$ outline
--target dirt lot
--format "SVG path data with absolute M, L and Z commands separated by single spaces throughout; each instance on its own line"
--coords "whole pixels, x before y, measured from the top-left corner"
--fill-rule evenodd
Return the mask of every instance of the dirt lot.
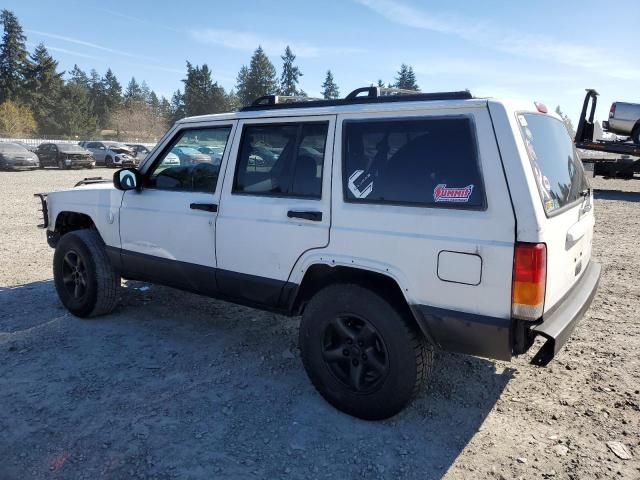
M 594 256 L 604 265 L 604 275 L 596 301 L 558 358 L 547 368 L 530 367 L 527 356 L 510 363 L 439 353 L 433 384 L 410 408 L 391 420 L 373 424 L 340 414 L 321 399 L 305 376 L 296 347 L 297 321 L 164 288 L 131 282 L 123 289 L 120 307 L 110 316 L 84 321 L 70 316 L 59 304 L 51 280 L 52 251 L 47 247 L 43 232 L 34 228 L 39 221 L 36 201 L 30 194 L 70 186 L 87 172 L 51 170 L 0 174 L 0 479 L 153 478 L 421 478 L 555 479 L 640 478 L 640 180 L 624 181 L 595 179 L 597 219 Z M 606 444 L 621 441 L 633 457 L 620 460 Z

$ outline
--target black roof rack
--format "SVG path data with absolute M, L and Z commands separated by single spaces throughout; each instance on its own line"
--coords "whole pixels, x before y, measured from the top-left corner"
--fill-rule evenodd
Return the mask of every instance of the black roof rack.
M 359 88 L 351 92 L 343 99 L 337 99 L 325 100 L 306 97 L 289 97 L 274 95 L 268 95 L 260 97 L 254 101 L 251 105 L 243 107 L 240 111 L 248 111 L 289 108 L 307 108 L 337 106 L 355 104 L 401 102 L 420 101 L 457 100 L 465 100 L 474 98 L 468 90 L 463 91 L 441 92 L 424 93 L 415 91 L 392 88 L 376 87 L 372 86 Z

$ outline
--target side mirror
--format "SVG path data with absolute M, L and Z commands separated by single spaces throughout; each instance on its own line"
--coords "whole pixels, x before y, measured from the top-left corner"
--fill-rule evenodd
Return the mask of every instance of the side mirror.
M 141 178 L 140 174 L 136 169 L 132 168 L 124 168 L 126 169 L 121 169 L 115 172 L 113 178 L 113 182 L 116 189 L 124 191 L 133 190 L 139 190 L 141 187 Z

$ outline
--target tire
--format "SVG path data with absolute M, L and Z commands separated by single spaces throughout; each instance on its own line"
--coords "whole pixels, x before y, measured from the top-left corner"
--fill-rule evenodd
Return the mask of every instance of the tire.
M 425 383 L 431 371 L 433 360 L 433 350 L 415 324 L 414 320 L 403 314 L 379 294 L 356 284 L 336 284 L 323 289 L 314 296 L 306 307 L 300 326 L 299 345 L 305 370 L 316 389 L 333 406 L 346 413 L 367 420 L 379 420 L 388 418 L 398 413 L 414 399 Z
M 636 145 L 640 145 L 640 126 L 636 126 L 632 132 L 630 137 L 634 144 Z
M 103 241 L 95 230 L 84 229 L 70 232 L 61 237 L 56 247 L 53 264 L 55 286 L 59 297 L 64 306 L 74 315 L 83 318 L 103 315 L 112 311 L 117 302 L 117 296 L 120 284 L 120 278 L 113 267 L 107 255 Z
M 64 170 L 71 168 L 69 167 L 71 166 L 67 166 L 64 161 L 60 159 L 57 163 L 59 169 Z
M 105 167 L 108 168 L 114 168 L 114 166 L 113 161 L 111 157 L 107 156 L 105 159 Z

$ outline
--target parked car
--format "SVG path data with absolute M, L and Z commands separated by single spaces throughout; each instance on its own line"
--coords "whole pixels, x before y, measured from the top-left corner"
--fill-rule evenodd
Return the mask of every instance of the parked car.
M 17 144 L 23 147 L 29 151 L 35 153 L 37 150 L 37 145 L 29 144 L 25 142 L 18 141 L 16 142 L 11 142 Z
M 75 316 L 88 317 L 109 313 L 116 305 L 121 278 L 154 282 L 291 316 L 302 315 L 299 340 L 302 362 L 312 382 L 324 399 L 345 412 L 366 419 L 384 419 L 402 410 L 415 396 L 434 368 L 434 348 L 506 361 L 529 350 L 540 335 L 546 342 L 532 359 L 539 366 L 550 361 L 568 339 L 596 294 L 601 267 L 591 259 L 594 221 L 593 198 L 580 159 L 561 119 L 541 104 L 472 97 L 469 91 L 382 96 L 376 87 L 366 87 L 340 100 L 308 101 L 302 104 L 257 103 L 238 113 L 187 118 L 177 122 L 140 169 L 124 168 L 115 173 L 112 185 L 95 183 L 41 195 L 49 244 L 55 248 L 53 266 L 56 289 L 63 305 Z M 220 168 L 204 161 L 167 167 L 166 154 L 203 137 L 228 141 Z M 276 160 L 257 169 L 249 161 L 268 150 Z
M 49 166 L 56 166 L 61 169 L 67 169 L 76 167 L 93 169 L 95 166 L 95 161 L 91 153 L 87 150 L 75 144 L 59 143 L 43 143 L 38 147 L 37 154 L 40 161 L 41 168 Z
M 603 129 L 609 132 L 620 135 L 629 136 L 635 145 L 640 145 L 640 104 L 621 102 L 614 102 L 611 106 L 608 121 L 603 122 Z
M 128 143 L 124 144 L 131 149 L 134 153 L 135 158 L 138 162 L 142 162 L 150 152 L 152 150 L 148 146 L 141 144 L 132 144 Z
M 176 146 L 170 151 L 174 154 L 179 158 L 182 165 L 191 165 L 206 162 L 211 163 L 212 161 L 211 156 L 208 155 L 199 151 L 195 148 L 190 146 Z
M 18 143 L 12 142 L 0 142 L 0 169 L 5 170 L 18 170 L 35 169 L 39 167 L 39 161 L 37 155 L 31 152 Z
M 131 166 L 133 167 L 139 165 L 139 160 L 136 158 L 132 149 L 122 143 L 110 141 L 93 141 L 85 143 L 85 148 L 91 152 L 96 160 L 96 164 L 112 168 Z

